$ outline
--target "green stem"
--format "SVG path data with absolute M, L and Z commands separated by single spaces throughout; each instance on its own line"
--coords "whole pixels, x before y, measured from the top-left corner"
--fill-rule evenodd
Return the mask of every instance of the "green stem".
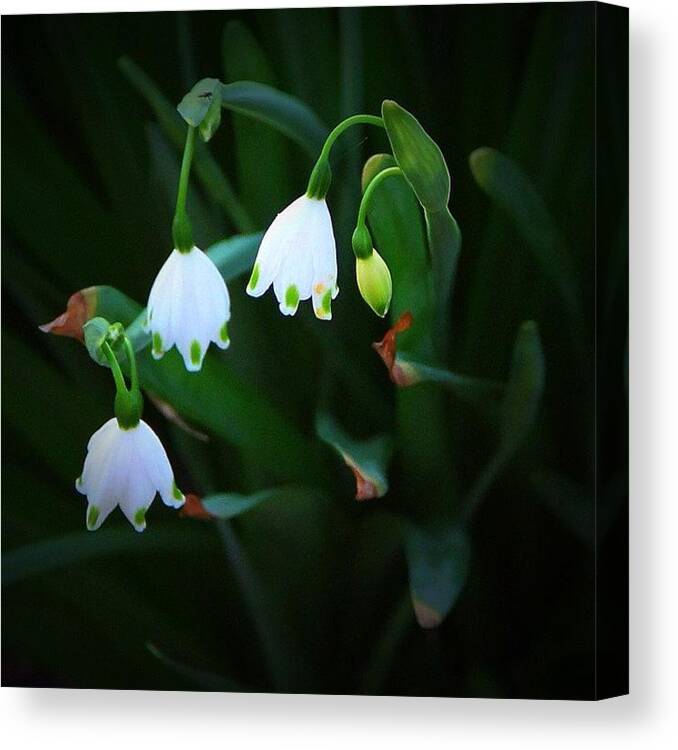
M 101 344 L 101 348 L 109 363 L 115 383 L 117 394 L 127 394 L 128 392 L 122 371 L 116 357 L 108 343 L 105 341 Z
M 320 200 L 324 199 L 329 189 L 332 177 L 329 159 L 331 148 L 339 137 L 345 130 L 354 125 L 363 124 L 385 127 L 381 117 L 371 115 L 359 114 L 348 117 L 336 126 L 329 134 L 323 146 L 320 154 L 310 176 L 306 193 L 308 197 Z
M 388 177 L 398 175 L 402 175 L 402 171 L 400 167 L 394 166 L 386 169 L 378 173 L 367 186 L 361 200 L 357 222 L 357 226 L 361 226 L 365 224 L 369 203 L 374 192 L 380 183 Z
M 186 200 L 191 166 L 194 150 L 196 127 L 188 126 L 186 139 L 182 161 L 178 190 L 176 208 L 175 213 L 185 212 Z
M 124 344 L 127 355 L 130 370 L 131 390 L 134 391 L 140 392 L 137 368 L 136 357 L 129 337 L 125 333 L 124 340 Z
M 191 165 L 193 157 L 196 127 L 188 126 L 180 174 L 175 213 L 173 224 L 173 236 L 174 246 L 181 252 L 189 252 L 193 246 L 192 228 L 186 210 L 186 203 Z
M 380 127 L 385 127 L 382 117 L 363 114 L 357 114 L 347 118 L 337 125 L 330 133 L 327 138 L 319 156 L 319 160 L 324 159 L 328 159 L 331 149 L 335 142 L 343 132 L 353 125 L 364 124 L 372 125 Z

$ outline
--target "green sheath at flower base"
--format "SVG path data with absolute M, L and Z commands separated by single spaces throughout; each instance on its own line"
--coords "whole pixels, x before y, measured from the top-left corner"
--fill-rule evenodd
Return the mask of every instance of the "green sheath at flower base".
M 141 417 L 143 409 L 143 399 L 139 385 L 135 354 L 128 337 L 124 333 L 124 347 L 129 363 L 131 386 L 127 388 L 119 363 L 108 340 L 103 341 L 101 349 L 109 364 L 113 375 L 116 387 L 116 394 L 114 404 L 114 410 L 115 416 L 121 429 L 130 429 L 137 426 Z M 109 330 L 111 334 L 110 338 L 114 340 L 119 336 L 118 324 L 114 324 Z
M 392 294 L 392 280 L 388 266 L 375 249 L 367 258 L 356 257 L 356 272 L 358 287 L 363 298 L 376 314 L 383 318 L 387 313 L 390 305 Z

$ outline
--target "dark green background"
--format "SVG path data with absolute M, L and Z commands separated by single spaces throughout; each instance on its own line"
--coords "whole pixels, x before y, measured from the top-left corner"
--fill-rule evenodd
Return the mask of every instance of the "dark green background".
M 555 4 L 3 17 L 2 141 L 3 399 L 3 551 L 84 529 L 84 502 L 71 486 L 81 467 L 88 436 L 110 415 L 112 388 L 108 376 L 75 341 L 44 336 L 36 327 L 61 311 L 70 293 L 93 284 L 112 284 L 142 303 L 171 245 L 170 227 L 177 152 L 166 143 L 149 107 L 117 67 L 126 54 L 146 72 L 174 104 L 201 77 L 258 78 L 306 101 L 329 127 L 357 110 L 378 114 L 382 98 L 392 98 L 414 112 L 442 149 L 452 174 L 451 208 L 463 232 L 463 246 L 453 303 L 451 368 L 504 380 L 517 327 L 526 318 L 539 322 L 546 363 L 546 394 L 532 438 L 494 485 L 473 523 L 471 567 L 462 597 L 438 631 L 422 632 L 402 602 L 408 576 L 397 539 L 376 522 L 379 508 L 413 508 L 427 497 L 426 477 L 420 477 L 415 491 L 398 482 L 401 455 L 396 455 L 388 496 L 369 505 L 355 503 L 349 474 L 329 451 L 325 457 L 335 492 L 326 505 L 262 506 L 219 532 L 210 523 L 178 518 L 156 504 L 134 552 L 98 556 L 3 587 L 3 685 L 106 688 L 189 689 L 201 687 L 308 692 L 555 698 L 587 698 L 623 689 L 626 672 L 626 491 L 627 187 L 626 16 L 613 17 L 592 3 Z M 282 320 L 270 295 L 256 301 L 244 297 L 244 279 L 231 284 L 233 347 L 223 360 L 255 383 L 306 434 L 312 435 L 324 351 L 308 327 L 325 336 L 324 324 Z M 358 414 L 348 386 L 336 414 L 353 435 L 370 435 L 390 424 L 394 391 L 369 343 L 382 337 L 386 326 L 371 315 L 356 293 L 348 241 L 357 207 L 360 165 L 368 155 L 387 148 L 382 133 L 345 136 L 334 151 L 335 188 L 329 198 L 337 232 L 341 278 L 332 333 L 355 358 L 356 384 L 366 382 L 377 396 L 373 415 Z M 469 172 L 468 155 L 479 146 L 496 147 L 516 161 L 536 185 L 567 245 L 585 315 L 573 331 L 558 300 L 511 221 L 488 201 Z M 209 146 L 259 230 L 304 188 L 312 162 L 300 149 L 268 129 L 224 112 L 224 124 Z M 146 417 L 164 440 L 184 490 L 249 492 L 268 485 L 255 459 L 214 438 L 207 447 L 179 432 L 147 402 Z M 450 397 L 446 405 L 459 481 L 471 480 L 488 459 L 488 429 Z M 204 247 L 239 230 L 220 208 L 194 188 L 197 239 Z M 268 635 L 260 633 L 239 567 L 244 557 L 253 563 L 271 619 Z M 243 23 L 257 42 L 259 54 L 221 56 L 237 28 L 232 21 Z M 270 674 L 263 638 L 286 676 L 276 682 Z M 177 539 L 175 545 L 154 546 L 154 526 Z M 116 512 L 105 525 L 133 533 Z M 212 674 L 195 675 L 168 659 Z M 156 659 L 149 642 L 166 656 Z

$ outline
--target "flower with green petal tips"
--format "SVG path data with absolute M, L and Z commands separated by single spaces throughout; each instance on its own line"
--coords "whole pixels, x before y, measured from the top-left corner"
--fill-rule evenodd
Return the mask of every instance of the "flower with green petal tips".
M 118 504 L 136 531 L 141 532 L 146 528 L 145 516 L 158 492 L 165 505 L 175 508 L 182 507 L 185 498 L 175 485 L 172 469 L 163 445 L 152 429 L 141 419 L 135 427 L 123 430 L 114 416 L 93 434 L 89 441 L 82 475 L 76 482 L 76 489 L 87 497 L 86 525 L 89 531 L 97 530 Z
M 280 311 L 285 315 L 295 315 L 299 302 L 312 298 L 314 313 L 318 319 L 331 320 L 331 301 L 338 295 L 336 247 L 330 214 L 325 200 L 313 198 L 303 195 L 292 203 L 277 216 L 263 237 L 247 289 L 249 295 L 255 297 L 263 295 L 272 284 L 279 303 Z
M 154 358 L 159 359 L 173 346 L 177 347 L 188 370 L 193 372 L 201 369 L 203 359 L 211 341 L 224 350 L 230 343 L 227 327 L 230 316 L 230 298 L 224 279 L 210 258 L 200 248 L 194 247 L 184 254 L 175 249 L 159 271 L 150 293 L 145 324 L 146 331 L 151 333 L 152 342 L 151 349 Z

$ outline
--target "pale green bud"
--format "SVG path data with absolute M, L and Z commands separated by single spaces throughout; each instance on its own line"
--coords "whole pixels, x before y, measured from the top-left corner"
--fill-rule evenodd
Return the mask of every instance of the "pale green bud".
M 364 258 L 356 258 L 356 272 L 358 287 L 363 298 L 376 314 L 383 318 L 387 313 L 390 305 L 392 294 L 392 280 L 388 266 L 375 249 L 369 256 Z

